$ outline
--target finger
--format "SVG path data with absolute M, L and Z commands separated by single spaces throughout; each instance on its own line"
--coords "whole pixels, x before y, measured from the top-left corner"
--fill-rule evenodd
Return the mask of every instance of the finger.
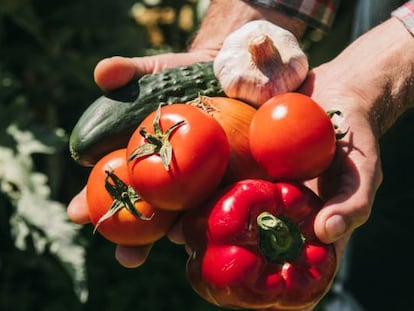
M 101 60 L 97 65 L 94 72 L 94 79 L 98 86 L 104 90 L 109 90 L 118 88 L 126 84 L 134 78 L 138 78 L 146 74 L 163 71 L 164 69 L 191 64 L 195 62 L 208 61 L 212 60 L 215 54 L 207 52 L 177 53 L 169 53 L 151 56 L 129 58 L 117 56 Z
M 360 226 L 368 220 L 370 214 L 372 203 L 371 198 L 362 190 L 352 194 L 344 192 L 338 195 L 334 198 L 326 202 L 322 210 L 318 214 L 315 220 L 315 232 L 320 240 L 326 243 L 330 243 L 335 242 L 351 232 L 356 228 Z
M 135 66 L 133 60 L 130 58 L 120 57 L 116 56 L 116 57 L 107 58 L 100 61 L 95 68 L 94 75 L 95 81 L 100 88 L 106 91 L 107 90 L 115 89 L 124 85 L 133 79 L 135 75 Z
M 198 62 L 213 61 L 215 54 L 207 51 L 200 52 L 196 52 L 172 53 L 167 53 L 158 55 L 142 57 L 131 58 L 135 66 L 135 76 L 138 77 L 142 76 L 144 74 L 150 73 L 159 72 L 166 69 L 175 67 L 189 65 Z
M 333 164 L 326 174 L 320 178 L 321 188 L 320 192 L 322 197 L 327 197 L 326 203 L 315 219 L 315 232 L 319 239 L 326 243 L 332 243 L 342 238 L 367 221 L 369 217 L 375 194 L 382 180 L 382 176 L 379 162 L 373 153 L 370 153 L 371 157 L 368 159 L 354 151 L 349 156 L 343 149 L 339 149 L 338 154 L 335 159 Z
M 67 214 L 70 220 L 76 223 L 81 224 L 85 224 L 90 222 L 90 220 L 87 206 L 86 193 L 86 187 L 85 187 L 75 196 L 74 196 L 70 203 L 68 205 L 67 210 Z
M 183 245 L 181 244 L 185 244 L 185 241 L 182 226 L 182 221 L 180 220 L 178 220 L 169 231 L 167 236 L 170 241 L 176 244 Z
M 152 244 L 144 246 L 136 247 L 132 247 L 117 245 L 115 252 L 115 257 L 118 262 L 123 266 L 127 268 L 136 268 L 142 265 L 146 260 L 152 247 Z

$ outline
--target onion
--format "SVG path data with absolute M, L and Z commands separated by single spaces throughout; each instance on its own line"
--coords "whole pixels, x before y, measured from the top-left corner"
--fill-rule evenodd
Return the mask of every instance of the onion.
M 254 159 L 251 153 L 249 143 L 249 131 L 250 123 L 256 111 L 256 109 L 248 104 L 236 99 L 224 97 L 216 97 L 200 96 L 194 100 L 190 104 L 195 106 L 214 117 L 220 124 L 223 128 L 229 141 L 230 147 L 230 156 L 228 166 L 222 182 L 224 186 L 233 182 L 245 179 L 270 179 Z

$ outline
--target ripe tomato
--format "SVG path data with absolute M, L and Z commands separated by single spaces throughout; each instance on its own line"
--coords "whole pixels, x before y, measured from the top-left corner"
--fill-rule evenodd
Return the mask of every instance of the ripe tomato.
M 265 102 L 257 111 L 251 122 L 249 135 L 251 151 L 255 159 L 266 171 L 271 176 L 280 180 L 307 180 L 319 176 L 330 164 L 334 156 L 336 145 L 335 128 L 328 114 L 314 101 L 308 96 L 298 93 L 287 93 L 277 95 Z
M 178 216 L 177 212 L 159 210 L 142 200 L 136 200 L 135 194 L 129 182 L 129 178 L 127 172 L 126 149 L 120 149 L 110 153 L 102 158 L 93 168 L 89 176 L 86 189 L 89 214 L 91 221 L 95 226 L 96 230 L 108 240 L 116 244 L 133 246 L 150 244 L 162 238 L 168 231 Z M 110 193 L 117 189 L 120 197 Z M 117 203 L 118 208 L 110 209 Z M 132 212 L 127 208 L 133 208 Z
M 214 118 L 197 108 L 186 104 L 172 104 L 160 108 L 146 117 L 131 137 L 127 147 L 128 161 L 128 170 L 132 184 L 139 194 L 144 200 L 161 209 L 172 210 L 184 210 L 196 206 L 206 199 L 218 186 L 226 170 L 230 152 L 229 142 L 224 130 Z

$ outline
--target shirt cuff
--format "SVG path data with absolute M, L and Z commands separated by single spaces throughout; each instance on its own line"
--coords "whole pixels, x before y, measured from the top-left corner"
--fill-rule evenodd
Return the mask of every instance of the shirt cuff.
M 305 22 L 309 26 L 326 32 L 331 28 L 338 6 L 338 1 L 333 0 L 331 1 L 322 0 L 302 1 L 267 0 L 244 0 L 255 5 L 276 9 L 286 14 L 300 19 Z
M 391 13 L 391 16 L 395 17 L 401 21 L 410 33 L 414 36 L 414 1 L 409 1 L 404 4 L 395 10 Z

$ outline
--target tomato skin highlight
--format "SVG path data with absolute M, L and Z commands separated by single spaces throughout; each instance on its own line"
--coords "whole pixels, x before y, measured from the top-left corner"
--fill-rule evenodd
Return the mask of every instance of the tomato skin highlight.
M 128 170 L 133 186 L 141 197 L 146 201 L 160 209 L 179 211 L 189 209 L 198 205 L 210 196 L 220 184 L 226 170 L 230 153 L 230 146 L 225 131 L 215 119 L 199 109 L 185 104 L 174 104 L 161 107 L 159 125 L 164 132 L 179 122 L 184 121 L 181 125 L 174 129 L 169 138 L 172 149 L 172 159 L 167 171 L 164 166 L 161 157 L 156 153 L 128 161 Z M 148 142 L 139 131 L 144 128 L 149 134 L 154 134 L 154 120 L 156 112 L 153 112 L 141 123 L 131 137 L 127 147 L 127 152 L 129 160 L 137 148 Z
M 307 180 L 318 176 L 329 167 L 335 154 L 336 144 L 335 128 L 327 113 L 314 101 L 308 96 L 298 93 L 287 93 L 277 95 L 265 102 L 257 111 L 252 120 L 249 133 L 250 145 L 253 156 L 269 175 L 278 180 Z
M 162 238 L 168 231 L 178 217 L 178 213 L 156 209 L 148 203 L 142 200 L 137 200 L 134 205 L 138 212 L 149 219 L 147 220 L 138 218 L 126 209 L 122 208 L 112 216 L 99 224 L 96 229 L 100 234 L 108 240 L 119 245 L 132 246 L 148 245 Z M 86 191 L 89 215 L 93 225 L 96 226 L 98 222 L 108 211 L 112 204 L 114 199 L 105 188 L 105 180 L 107 176 L 107 171 L 111 171 L 127 185 L 131 185 L 127 171 L 126 149 L 118 149 L 108 154 L 98 161 L 91 171 L 88 179 Z

